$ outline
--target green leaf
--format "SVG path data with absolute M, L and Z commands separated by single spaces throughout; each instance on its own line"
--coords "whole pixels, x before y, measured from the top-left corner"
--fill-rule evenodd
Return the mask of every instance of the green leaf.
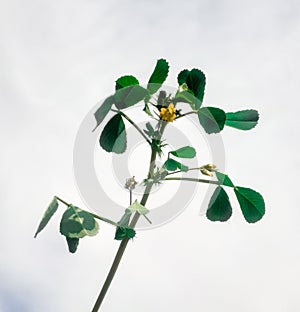
M 194 148 L 190 146 L 186 146 L 184 147 L 183 147 L 173 151 L 170 151 L 170 155 L 171 154 L 177 157 L 182 158 L 194 158 L 196 156 L 196 152 Z
M 93 236 L 97 234 L 99 229 L 99 225 L 94 218 L 93 215 L 86 211 L 84 211 L 77 207 L 71 205 L 65 212 L 62 217 L 60 224 L 60 233 L 65 236 L 71 238 L 81 238 L 85 236 Z
M 198 118 L 200 123 L 204 129 L 208 134 L 220 132 L 224 127 L 226 116 L 225 112 L 222 110 L 218 108 L 212 107 L 203 107 L 205 108 L 200 108 L 198 112 Z
M 159 131 L 154 129 L 150 122 L 147 122 L 146 125 L 146 129 L 142 131 L 146 134 L 152 139 L 152 146 L 157 152 L 161 152 L 161 149 L 168 144 L 162 144 L 164 143 L 157 139 L 158 136 L 159 138 Z
M 136 234 L 135 230 L 129 227 L 117 227 L 115 235 L 115 240 L 124 240 L 122 239 L 127 238 L 129 239 L 133 238 Z
M 178 169 L 178 162 L 172 159 L 168 159 L 164 164 L 163 167 L 167 169 L 169 171 L 174 171 Z
M 186 79 L 186 83 L 188 87 L 193 93 L 198 100 L 200 101 L 196 108 L 197 109 L 199 108 L 203 101 L 206 79 L 204 74 L 201 70 L 197 69 L 192 69 Z
M 181 71 L 178 75 L 177 80 L 179 85 L 181 85 L 185 83 L 186 83 L 187 78 L 190 72 L 189 70 L 185 69 Z
M 106 99 L 105 100 L 103 103 L 97 110 L 94 114 L 94 115 L 96 119 L 97 123 L 96 127 L 91 131 L 93 131 L 98 127 L 107 115 L 109 112 L 111 108 L 114 103 L 114 98 L 115 97 L 111 96 Z
M 220 172 L 216 171 L 215 173 L 217 178 L 220 183 L 221 184 L 225 186 L 234 187 L 234 185 L 230 178 L 228 177 L 229 176 Z
M 118 154 L 123 153 L 126 149 L 127 143 L 125 125 L 121 116 L 121 115 L 117 114 L 108 121 L 102 132 L 100 137 L 99 142 L 102 148 L 108 152 L 113 152 Z
M 152 113 L 151 112 L 148 104 L 146 102 L 145 105 L 143 109 L 144 112 L 151 117 L 153 117 Z
M 74 238 L 66 237 L 66 239 L 68 246 L 69 252 L 74 253 L 76 252 L 79 242 L 79 239 L 78 238 Z
M 226 221 L 231 217 L 232 213 L 232 208 L 227 194 L 224 189 L 220 186 L 218 186 L 214 192 L 210 200 L 207 212 L 206 213 L 207 218 L 212 221 L 218 221 L 222 222 Z
M 135 77 L 130 75 L 125 75 L 127 76 L 123 76 L 118 79 L 117 78 L 115 89 L 118 90 L 123 88 L 126 87 L 134 85 L 139 85 L 139 81 Z
M 148 94 L 148 91 L 142 87 L 138 85 L 132 85 L 134 86 L 123 87 L 125 88 L 118 89 L 114 95 L 114 100 L 115 104 L 118 109 L 122 109 L 127 108 L 136 104 L 143 100 Z
M 144 130 L 144 131 L 149 137 L 153 138 L 155 135 L 155 131 L 153 127 L 150 122 L 147 122 L 146 125 L 147 130 Z
M 57 197 L 54 197 L 46 210 L 44 214 L 36 232 L 34 236 L 35 239 L 39 233 L 43 230 L 50 220 L 51 218 L 57 210 L 58 208 L 58 202 L 56 198 Z
M 158 91 L 158 90 L 166 79 L 168 75 L 169 67 L 168 62 L 164 59 L 159 59 L 156 64 L 155 68 L 148 82 L 147 89 L 148 89 L 150 94 L 153 94 Z
M 196 109 L 196 102 L 199 100 L 193 95 L 192 91 L 188 90 L 183 90 L 185 91 L 177 92 L 174 100 L 177 104 L 177 102 L 182 102 L 190 104 L 190 106 L 193 108 L 191 109 Z
M 147 208 L 142 205 L 136 200 L 135 199 L 134 203 L 131 204 L 128 208 L 132 213 L 137 212 L 142 215 L 144 215 L 148 213 L 150 211 Z
M 259 117 L 259 115 L 257 110 L 242 110 L 242 111 L 226 113 L 226 119 L 225 124 L 228 126 L 236 128 L 242 130 L 249 130 L 255 127 L 257 124 Z
M 186 84 L 188 88 L 193 94 L 197 99 L 196 101 L 190 97 L 189 96 L 187 100 L 189 101 L 193 100 L 193 108 L 195 109 L 199 109 L 203 101 L 204 93 L 205 89 L 206 79 L 204 73 L 200 70 L 195 68 L 190 71 L 186 69 L 180 72 L 177 78 L 179 85 L 186 83 Z M 183 98 L 185 97 L 184 95 Z
M 174 99 L 174 103 L 182 102 L 184 103 L 188 103 L 193 110 L 198 110 L 201 105 L 201 103 L 194 95 L 191 90 L 183 90 L 185 91 L 177 92 Z
M 174 171 L 178 169 L 184 172 L 186 172 L 188 171 L 188 167 L 170 158 L 164 163 L 163 168 L 167 169 L 169 171 Z
M 250 223 L 254 223 L 258 221 L 262 218 L 265 213 L 265 205 L 264 200 L 261 194 L 249 188 L 239 187 L 235 187 L 234 190 L 243 214 L 246 221 Z

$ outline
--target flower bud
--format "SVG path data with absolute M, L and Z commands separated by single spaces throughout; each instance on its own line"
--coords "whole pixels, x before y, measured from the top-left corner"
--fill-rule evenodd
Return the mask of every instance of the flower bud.
M 127 179 L 126 180 L 125 186 L 124 187 L 129 190 L 132 191 L 135 187 L 137 183 L 135 179 L 135 176 L 131 177 Z
M 216 166 L 215 164 L 208 164 L 204 166 L 205 169 L 206 167 L 206 169 L 211 171 L 215 171 L 217 167 Z
M 202 166 L 199 168 L 202 174 L 209 176 L 213 176 L 212 172 L 216 171 L 217 168 L 216 165 L 212 164 L 207 164 L 203 166 Z
M 186 83 L 183 83 L 183 84 L 179 86 L 178 90 L 179 92 L 183 92 L 188 90 L 188 87 Z
M 210 171 L 206 169 L 201 167 L 200 170 L 202 174 L 209 176 L 213 176 L 213 175 Z

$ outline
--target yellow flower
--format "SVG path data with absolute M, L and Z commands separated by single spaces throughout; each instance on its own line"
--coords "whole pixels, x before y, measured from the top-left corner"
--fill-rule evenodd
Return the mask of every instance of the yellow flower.
M 165 121 L 170 122 L 172 122 L 176 117 L 176 109 L 173 103 L 170 103 L 167 108 L 161 108 L 160 111 L 160 118 Z

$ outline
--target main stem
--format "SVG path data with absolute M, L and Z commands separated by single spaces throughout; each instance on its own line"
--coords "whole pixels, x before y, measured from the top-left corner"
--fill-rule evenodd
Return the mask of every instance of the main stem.
M 102 303 L 110 285 L 113 279 L 121 260 L 125 250 L 129 241 L 129 238 L 124 238 L 121 242 L 117 252 L 110 270 L 98 297 L 94 306 L 91 312 L 97 312 L 99 309 Z M 151 156 L 149 168 L 149 175 L 152 175 L 154 170 L 157 153 L 151 146 Z M 141 205 L 145 205 L 148 199 L 150 192 L 152 188 L 153 184 L 147 184 L 143 196 L 141 200 Z M 140 214 L 136 212 L 133 217 L 129 227 L 134 228 L 138 221 Z M 161 128 L 161 137 L 166 124 L 164 123 Z

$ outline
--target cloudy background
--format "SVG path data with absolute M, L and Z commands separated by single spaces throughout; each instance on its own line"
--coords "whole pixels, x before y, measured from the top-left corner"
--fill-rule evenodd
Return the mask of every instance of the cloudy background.
M 207 75 L 206 105 L 219 106 L 228 111 L 246 108 L 257 108 L 261 114 L 260 125 L 246 133 L 228 128 L 223 131 L 223 140 L 226 147 L 227 171 L 238 184 L 253 187 L 265 196 L 267 213 L 262 221 L 254 225 L 245 223 L 233 197 L 234 215 L 226 224 L 215 224 L 198 215 L 201 197 L 193 201 L 180 217 L 165 226 L 154 230 L 141 232 L 126 251 L 125 257 L 103 305 L 103 312 L 132 311 L 193 311 L 296 312 L 300 310 L 299 288 L 300 268 L 300 216 L 298 200 L 299 166 L 298 148 L 299 122 L 299 56 L 300 6 L 297 0 L 201 1 L 102 1 L 80 0 L 42 1 L 2 0 L 0 12 L 1 56 L 0 118 L 1 152 L 0 199 L 1 208 L 0 247 L 0 312 L 47 312 L 81 312 L 90 311 L 118 247 L 112 227 L 102 224 L 100 234 L 93 238 L 83 239 L 75 256 L 67 253 L 65 240 L 58 232 L 59 214 L 35 241 L 33 235 L 43 211 L 54 193 L 79 206 L 83 205 L 74 181 L 72 163 L 73 144 L 79 126 L 83 118 L 95 103 L 113 91 L 113 82 L 121 75 L 132 74 L 146 81 L 157 59 L 163 57 L 171 63 L 171 72 L 167 83 L 174 86 L 179 69 L 200 67 Z

